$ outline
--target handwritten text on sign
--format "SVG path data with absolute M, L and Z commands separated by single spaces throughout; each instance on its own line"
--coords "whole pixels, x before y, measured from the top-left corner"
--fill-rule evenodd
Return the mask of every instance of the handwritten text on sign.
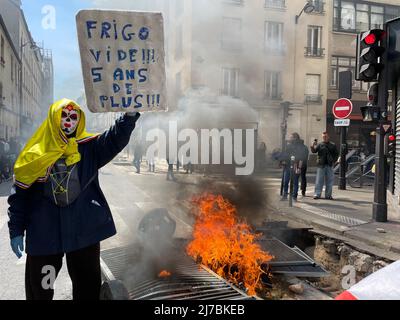
M 167 110 L 163 19 L 161 13 L 136 12 L 128 11 L 82 10 L 77 14 L 77 26 L 83 73 L 88 108 L 93 112 L 116 112 L 137 111 L 141 112 Z

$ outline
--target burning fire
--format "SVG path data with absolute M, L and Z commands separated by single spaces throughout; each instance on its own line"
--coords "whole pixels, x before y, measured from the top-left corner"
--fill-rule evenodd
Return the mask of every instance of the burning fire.
M 261 275 L 266 272 L 262 270 L 261 264 L 270 261 L 273 257 L 263 251 L 259 245 L 255 243 L 259 236 L 251 231 L 250 226 L 238 218 L 236 208 L 228 201 L 221 196 L 206 194 L 194 200 L 196 212 L 196 220 L 194 226 L 193 237 L 193 241 L 188 245 L 187 250 L 188 255 L 207 266 L 222 277 L 237 285 L 242 284 L 247 288 L 249 296 L 256 294 L 256 289 L 261 287 Z
M 171 276 L 171 273 L 168 271 L 164 270 L 160 272 L 158 276 L 160 278 L 166 278 Z

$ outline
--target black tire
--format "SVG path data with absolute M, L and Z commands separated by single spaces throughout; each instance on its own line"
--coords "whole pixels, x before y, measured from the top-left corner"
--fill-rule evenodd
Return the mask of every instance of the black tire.
M 129 294 L 126 288 L 122 282 L 118 280 L 114 280 L 112 281 L 108 281 L 103 283 L 100 291 L 100 300 L 129 300 Z

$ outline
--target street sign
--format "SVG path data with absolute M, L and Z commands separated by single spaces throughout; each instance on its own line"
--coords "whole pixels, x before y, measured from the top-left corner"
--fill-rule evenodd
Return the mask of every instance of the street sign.
M 390 124 L 385 125 L 381 126 L 383 127 L 385 133 L 388 133 L 389 131 L 390 129 L 391 131 L 392 125 Z
M 334 126 L 337 127 L 345 127 L 350 126 L 350 119 L 336 119 L 334 122 Z
M 344 119 L 348 118 L 351 114 L 353 110 L 353 105 L 351 101 L 349 99 L 341 98 L 336 101 L 333 107 L 332 112 L 336 119 Z

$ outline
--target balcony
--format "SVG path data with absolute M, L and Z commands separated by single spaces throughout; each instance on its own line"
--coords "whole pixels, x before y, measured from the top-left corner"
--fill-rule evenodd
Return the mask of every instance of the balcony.
M 271 101 L 269 102 L 278 101 L 282 101 L 283 99 L 283 93 L 276 93 L 268 94 L 270 93 L 265 93 L 264 98 L 265 101 Z
M 286 9 L 286 0 L 265 0 L 265 8 L 280 9 Z
M 244 0 L 223 0 L 224 3 L 232 5 L 243 6 L 244 4 Z
M 306 94 L 305 97 L 305 103 L 312 104 L 322 104 L 322 95 L 318 94 Z
M 305 56 L 308 57 L 313 57 L 322 58 L 326 55 L 324 53 L 325 49 L 323 48 L 309 47 L 305 47 Z

